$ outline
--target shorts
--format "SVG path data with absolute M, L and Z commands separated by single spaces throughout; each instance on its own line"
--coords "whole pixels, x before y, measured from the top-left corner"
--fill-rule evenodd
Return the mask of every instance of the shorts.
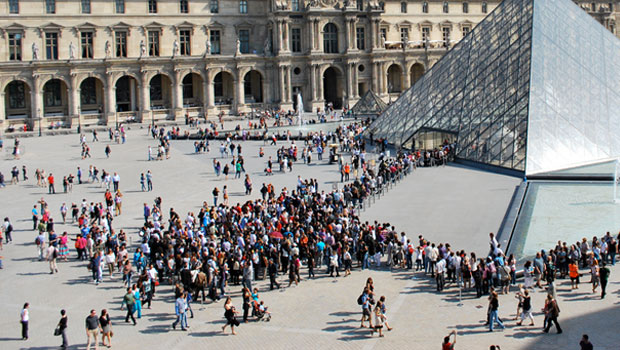
M 370 311 L 369 309 L 364 308 L 363 311 L 363 316 L 367 316 L 369 317 L 371 316 Z

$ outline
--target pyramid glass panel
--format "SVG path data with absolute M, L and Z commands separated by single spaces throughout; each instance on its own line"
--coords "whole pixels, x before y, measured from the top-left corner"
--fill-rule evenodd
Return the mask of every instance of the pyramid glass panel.
M 413 144 L 420 130 L 434 130 L 457 135 L 457 158 L 523 171 L 526 175 L 549 174 L 554 171 L 620 157 L 620 101 L 620 41 L 586 13 L 569 0 L 505 0 L 393 104 L 369 127 L 376 138 L 385 138 L 397 147 Z
M 371 90 L 368 90 L 352 108 L 351 111 L 354 115 L 363 116 L 378 116 L 387 108 L 387 104 L 378 96 Z

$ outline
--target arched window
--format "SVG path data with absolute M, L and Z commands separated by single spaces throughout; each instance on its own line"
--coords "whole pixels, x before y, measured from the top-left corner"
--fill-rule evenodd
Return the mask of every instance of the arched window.
M 331 23 L 325 24 L 324 30 L 324 53 L 338 53 L 338 30 L 335 24 Z

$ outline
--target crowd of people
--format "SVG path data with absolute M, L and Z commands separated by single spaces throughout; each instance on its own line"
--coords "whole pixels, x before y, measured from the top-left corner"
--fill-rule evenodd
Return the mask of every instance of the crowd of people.
M 236 203 L 231 202 L 226 184 L 221 192 L 216 186 L 212 191 L 213 201 L 204 201 L 196 213 L 179 214 L 174 208 L 164 209 L 162 197 L 156 197 L 153 204 L 143 203 L 144 223 L 138 233 L 138 244 L 132 244 L 126 232 L 113 226 L 114 218 L 122 214 L 123 195 L 120 189 L 120 176 L 89 166 L 87 182 L 99 182 L 105 189 L 102 201 L 63 204 L 59 210 L 64 224 L 69 212 L 78 234 L 56 233 L 52 211 L 43 198 L 32 209 L 33 230 L 38 233 L 35 240 L 39 260 L 48 260 L 51 275 L 58 272 L 57 261 L 69 259 L 72 241 L 76 252 L 75 259 L 85 262 L 95 284 L 101 283 L 107 270 L 109 279 L 120 275 L 125 289 L 121 308 L 128 310 L 124 322 L 138 323 L 145 305 L 150 308 L 158 283 L 175 285 L 174 312 L 177 317 L 171 328 L 188 329 L 187 313 L 194 315 L 190 305 L 194 300 L 215 301 L 225 298 L 225 328 L 230 324 L 232 335 L 240 324 L 230 295 L 241 288 L 243 300 L 243 323 L 251 317 L 270 318 L 270 310 L 259 297 L 256 281 L 269 279 L 269 289 L 280 289 L 286 278 L 289 287 L 322 272 L 336 279 L 342 271 L 345 278 L 355 269 L 381 268 L 415 270 L 435 279 L 438 293 L 449 287 L 475 292 L 478 298 L 488 296 L 487 322 L 491 331 L 497 326 L 504 328 L 499 312 L 499 294 L 508 294 L 518 279 L 517 260 L 513 255 L 506 257 L 494 234 L 490 235 L 490 250 L 485 257 L 455 249 L 448 243 L 433 243 L 420 236 L 414 242 L 389 223 L 370 222 L 359 219 L 359 209 L 368 205 L 368 198 L 419 166 L 432 166 L 447 163 L 455 147 L 447 142 L 440 148 L 428 151 L 398 152 L 393 158 L 382 154 L 372 162 L 367 159 L 365 140 L 361 136 L 366 124 L 353 122 L 330 133 L 314 132 L 275 149 L 274 157 L 282 172 L 291 171 L 296 162 L 312 163 L 314 153 L 319 161 L 330 144 L 337 144 L 340 152 L 349 156 L 337 159 L 342 187 L 329 190 L 321 189 L 317 179 L 298 177 L 296 188 L 278 190 L 270 183 L 262 183 L 260 198 Z M 608 234 L 600 239 L 584 240 L 570 247 L 561 242 L 549 252 L 541 251 L 532 262 L 528 261 L 523 268 L 524 286 L 517 290 L 518 316 L 522 322 L 528 317 L 533 325 L 530 291 L 545 282 L 550 291 L 543 309 L 545 314 L 544 331 L 554 323 L 559 333 L 563 332 L 558 324 L 559 308 L 554 293 L 554 280 L 569 277 L 577 287 L 581 274 L 575 264 L 591 272 L 594 293 L 600 284 L 603 298 L 610 270 L 604 264 L 614 264 L 618 248 L 617 239 Z M 227 177 L 232 167 L 235 179 L 243 179 L 246 196 L 252 193 L 252 180 L 245 172 L 242 143 L 229 136 L 219 144 L 220 159 L 213 159 L 214 174 Z M 373 282 L 370 278 L 357 302 L 362 308 L 361 328 L 367 320 L 371 335 L 377 333 L 383 338 L 383 329 L 392 330 L 387 321 L 385 295 L 376 299 Z M 89 348 L 101 332 L 104 345 L 111 346 L 111 322 L 106 309 L 99 315 L 93 309 L 86 321 Z M 156 158 L 149 149 L 148 160 L 168 158 L 171 139 L 176 132 L 154 127 L 148 131 L 160 144 Z M 37 183 L 55 193 L 52 174 L 46 177 L 45 171 L 36 169 Z M 140 176 L 141 191 L 152 191 L 152 175 L 150 171 Z M 65 192 L 70 191 L 75 178 L 82 184 L 82 172 L 78 166 L 77 178 L 70 174 L 63 179 Z M 209 133 L 194 145 L 197 153 L 209 151 Z M 125 130 L 110 131 L 110 141 L 126 142 Z M 8 244 L 11 240 L 12 223 L 5 217 L 2 231 Z M 59 327 L 66 348 L 66 313 L 62 312 Z M 273 173 L 273 156 L 267 156 L 266 169 Z M 81 136 L 82 149 L 88 148 L 85 137 Z M 27 304 L 21 317 L 26 319 L 27 340 Z M 27 169 L 23 166 L 23 179 L 27 180 Z M 97 134 L 93 131 L 93 142 L 97 142 Z M 273 136 L 274 146 L 280 138 Z M 261 147 L 259 157 L 265 156 Z M 308 276 L 302 278 L 304 268 Z

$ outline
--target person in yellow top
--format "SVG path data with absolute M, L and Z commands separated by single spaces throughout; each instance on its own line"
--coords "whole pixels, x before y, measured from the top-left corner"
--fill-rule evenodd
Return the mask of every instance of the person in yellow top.
M 578 289 L 579 279 L 579 274 L 578 267 L 576 261 L 572 260 L 569 264 L 569 276 L 571 280 L 571 289 Z

